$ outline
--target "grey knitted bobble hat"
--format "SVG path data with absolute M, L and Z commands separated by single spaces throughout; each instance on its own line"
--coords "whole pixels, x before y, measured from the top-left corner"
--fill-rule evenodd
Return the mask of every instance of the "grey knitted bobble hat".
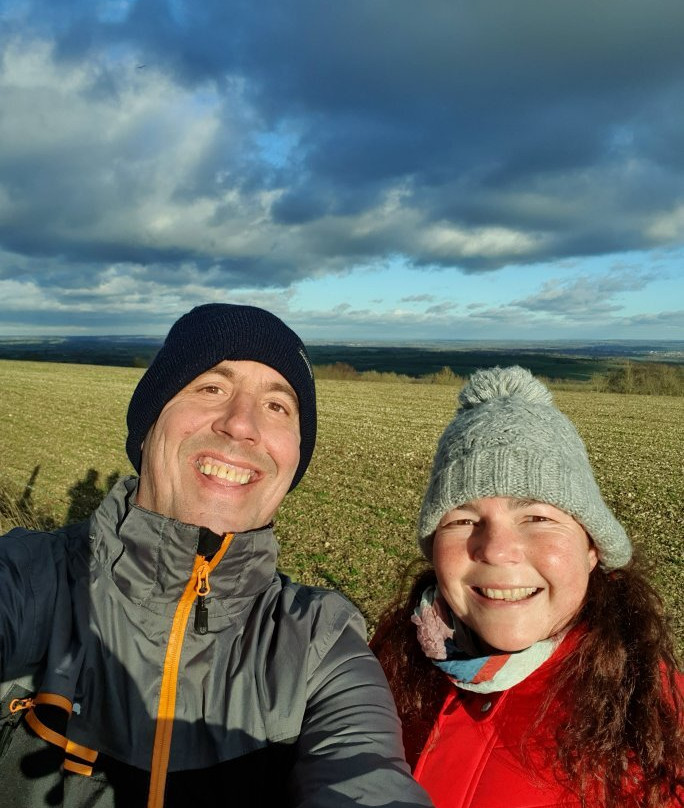
M 554 406 L 552 396 L 548 389 L 528 371 L 518 366 L 477 371 L 459 395 L 460 408 L 440 438 L 419 518 L 419 544 L 427 559 L 431 558 L 432 536 L 443 515 L 452 509 L 479 498 L 505 496 L 535 500 L 551 504 L 573 516 L 588 531 L 598 551 L 600 561 L 605 570 L 625 566 L 631 558 L 632 548 L 625 531 L 604 502 L 595 480 L 584 444 L 570 420 Z
M 177 320 L 171 328 L 162 347 L 138 383 L 130 402 L 127 415 L 128 434 L 126 448 L 129 459 L 136 470 L 140 472 L 142 442 L 166 403 L 195 378 L 223 360 L 249 360 L 265 364 L 279 372 L 291 385 L 298 397 L 300 430 L 300 460 L 290 487 L 290 491 L 298 484 L 310 462 L 316 441 L 317 419 L 315 386 L 312 366 L 306 350 L 298 335 L 275 315 L 261 308 L 243 305 L 214 303 L 197 306 Z

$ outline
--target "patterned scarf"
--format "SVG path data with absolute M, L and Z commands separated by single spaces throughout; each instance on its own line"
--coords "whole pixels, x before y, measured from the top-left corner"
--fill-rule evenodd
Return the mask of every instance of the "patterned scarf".
M 509 653 L 502 652 L 485 655 L 478 649 L 474 633 L 453 614 L 435 584 L 425 590 L 411 620 L 417 627 L 418 640 L 426 656 L 459 688 L 484 693 L 506 690 L 522 681 L 545 662 L 554 652 L 566 634 L 564 630 L 550 638 L 542 640 L 523 650 Z

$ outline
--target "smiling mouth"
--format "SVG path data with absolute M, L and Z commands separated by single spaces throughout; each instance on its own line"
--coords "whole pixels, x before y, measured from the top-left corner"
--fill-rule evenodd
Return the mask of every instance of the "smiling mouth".
M 490 588 L 472 587 L 482 596 L 491 600 L 501 600 L 509 602 L 514 602 L 524 600 L 533 596 L 540 591 L 537 587 L 521 587 L 506 589 L 494 589 Z
M 197 461 L 196 466 L 200 472 L 206 476 L 212 476 L 233 483 L 244 485 L 250 481 L 255 473 L 252 470 L 218 462 L 215 458 L 208 457 L 204 457 Z

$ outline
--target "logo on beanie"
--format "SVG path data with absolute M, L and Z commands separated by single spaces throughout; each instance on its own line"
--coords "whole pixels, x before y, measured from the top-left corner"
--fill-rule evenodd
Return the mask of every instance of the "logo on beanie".
M 308 357 L 306 353 L 301 346 L 298 351 L 300 356 L 301 356 L 305 363 L 309 372 L 310 377 L 313 379 L 313 371 L 312 366 Z

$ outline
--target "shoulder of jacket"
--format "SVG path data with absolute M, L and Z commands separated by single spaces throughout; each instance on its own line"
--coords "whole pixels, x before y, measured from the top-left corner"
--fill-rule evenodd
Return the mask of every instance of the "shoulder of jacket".
M 350 617 L 360 613 L 357 607 L 346 597 L 338 591 L 326 588 L 296 583 L 283 573 L 277 572 L 281 582 L 283 597 L 293 601 L 308 609 L 338 612 Z
M 88 521 L 49 530 L 36 530 L 19 527 L 13 528 L 0 538 L 0 544 L 7 553 L 17 552 L 34 557 L 54 558 L 63 554 L 70 557 L 80 555 L 87 550 L 89 538 Z
M 289 615 L 298 623 L 305 621 L 311 626 L 311 644 L 321 657 L 348 628 L 361 638 L 364 646 L 366 645 L 366 626 L 364 617 L 356 606 L 342 594 L 334 590 L 295 583 L 287 576 L 278 572 L 282 587 L 281 596 L 284 613 Z

